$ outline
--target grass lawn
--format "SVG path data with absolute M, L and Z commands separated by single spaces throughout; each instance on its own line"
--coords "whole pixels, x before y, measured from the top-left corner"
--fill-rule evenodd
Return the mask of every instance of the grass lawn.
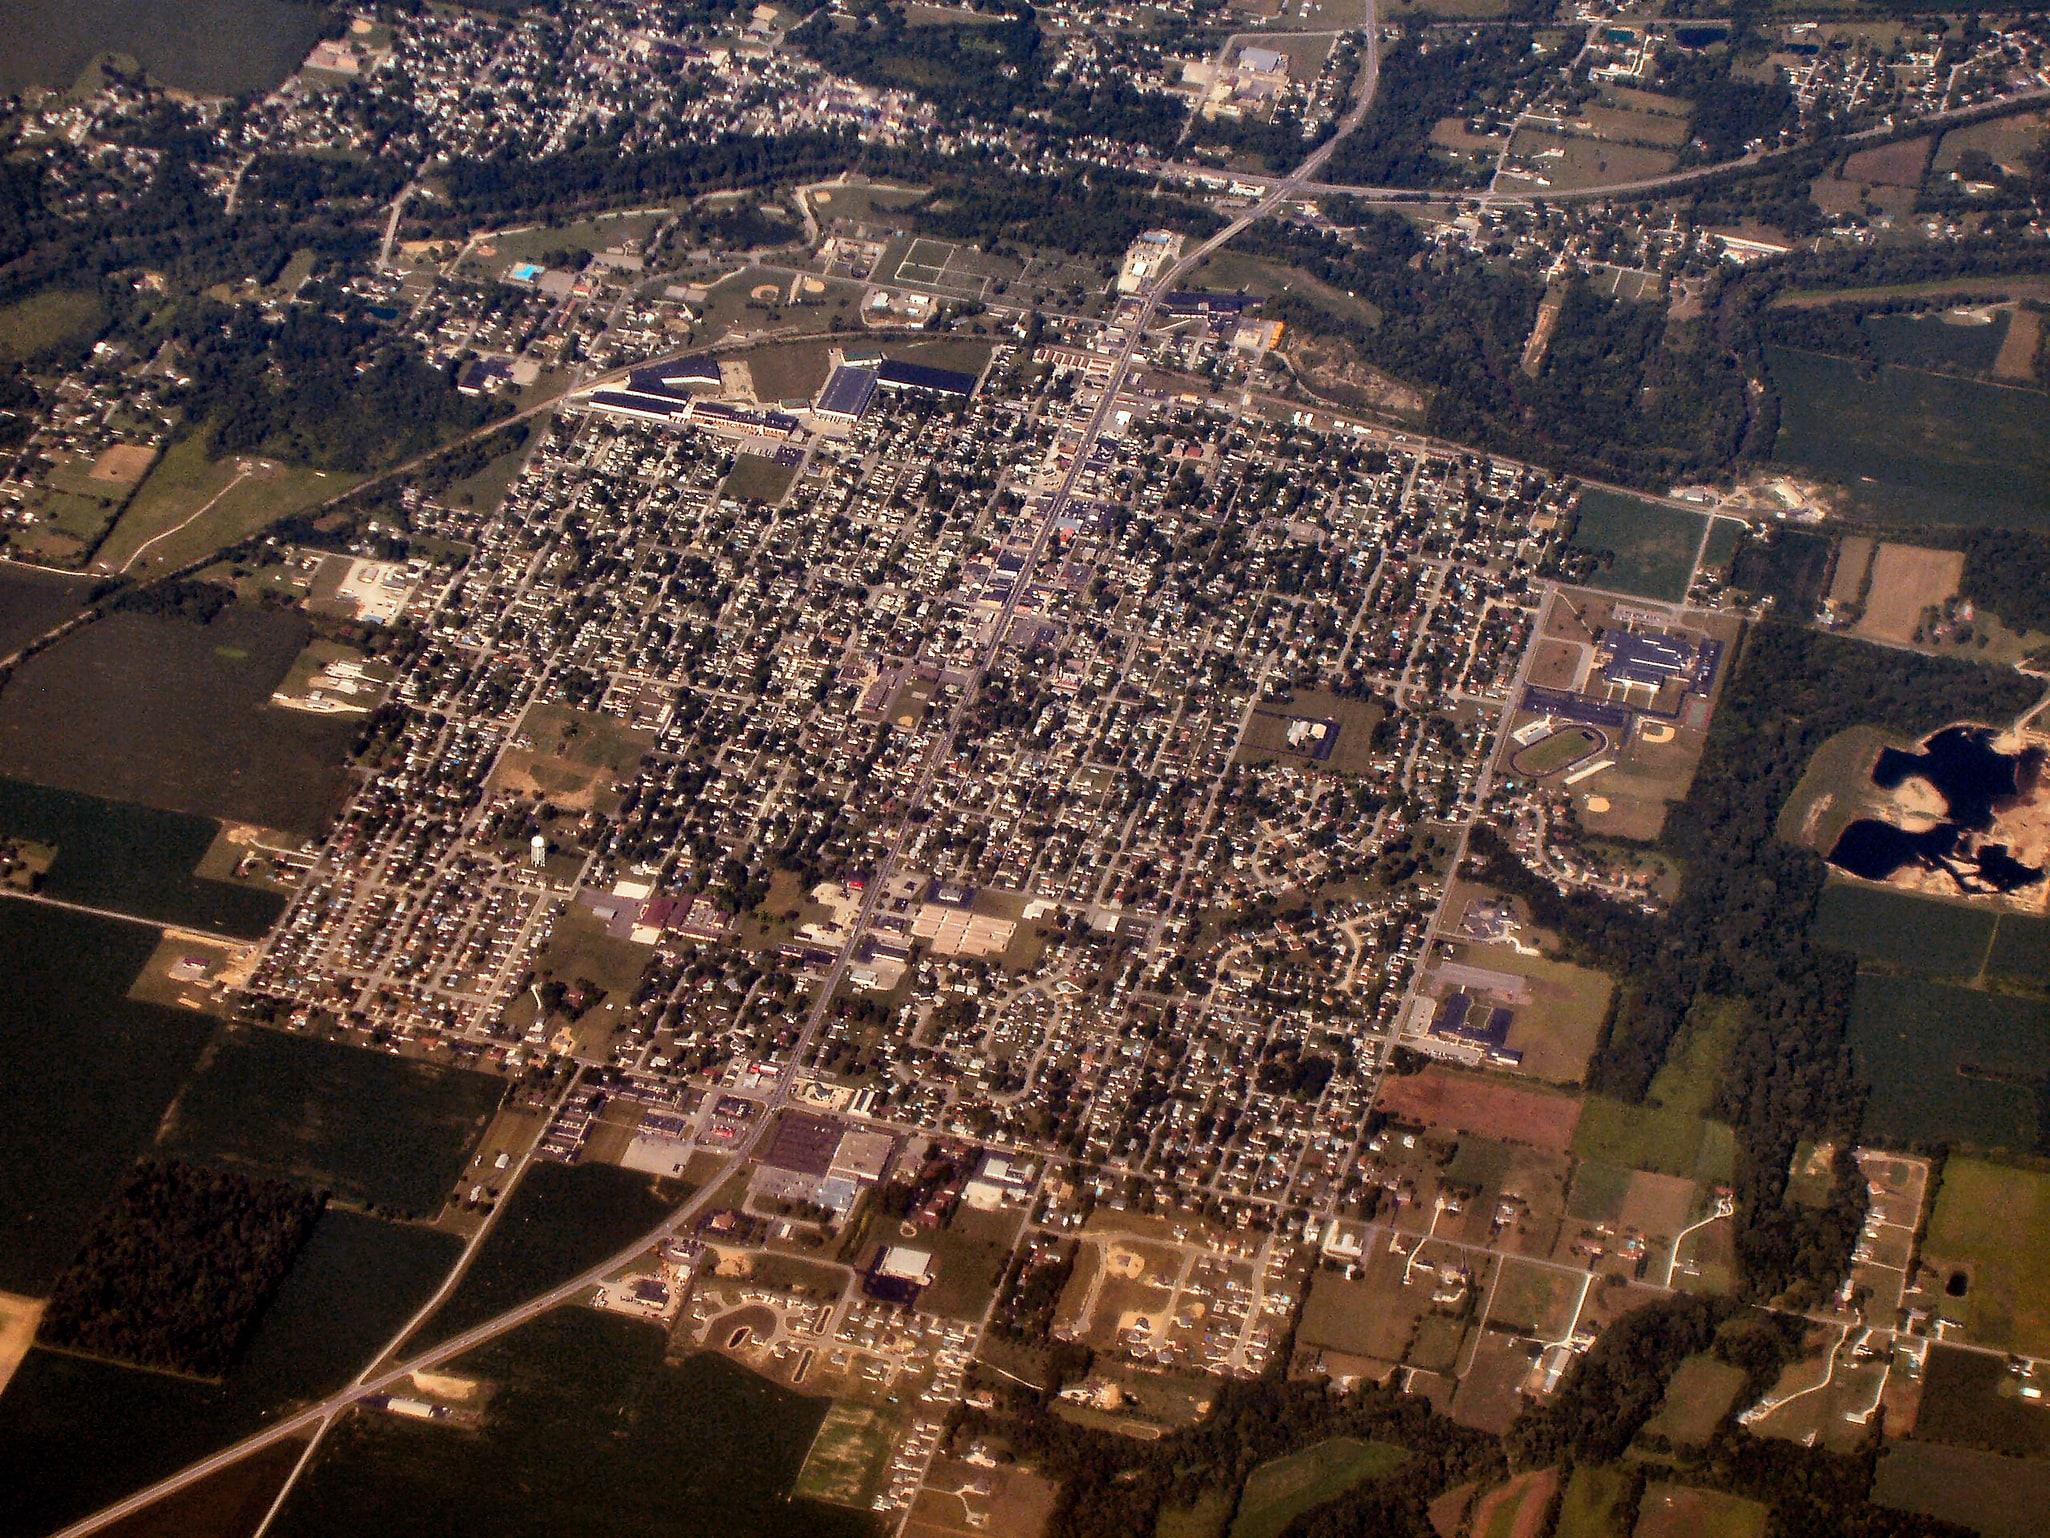
M 1596 488 L 1582 493 L 1572 543 L 1578 549 L 1608 552 L 1614 559 L 1600 567 L 1589 580 L 1591 586 L 1655 600 L 1674 601 L 1684 598 L 1691 578 L 1695 556 L 1708 522 L 1707 514 L 1676 509 L 1627 494 Z
M 932 1237 L 938 1280 L 918 1298 L 921 1310 L 963 1320 L 981 1319 L 997 1286 L 1025 1214 L 1017 1208 L 984 1213 L 963 1205 L 945 1228 Z
M 1721 1184 L 1732 1179 L 1735 1143 L 1728 1127 L 1683 1111 L 1638 1106 L 1593 1094 L 1587 1098 L 1573 1141 L 1573 1150 L 1582 1160 Z
M 343 1199 L 432 1219 L 451 1193 L 473 1146 L 503 1096 L 504 1081 L 495 1076 L 407 1060 L 377 1051 L 256 1028 L 229 1027 L 210 1045 L 197 1071 L 168 1112 L 157 1146 L 168 1155 L 286 1177 L 330 1189 Z
M 1509 947 L 1463 944 L 1454 953 L 1460 963 L 1526 977 L 1530 993 L 1529 1001 L 1517 1007 L 1506 1044 L 1523 1054 L 1520 1072 L 1561 1084 L 1579 1083 L 1599 1036 L 1615 985 L 1605 973 L 1546 958 L 1521 955 Z
M 630 776 L 656 737 L 654 732 L 632 728 L 613 715 L 542 703 L 529 709 L 493 776 L 492 788 L 518 790 L 579 811 L 595 808 L 606 813 L 617 809 L 619 793 L 612 787 Z
M 171 570 L 253 535 L 282 518 L 346 491 L 361 478 L 349 474 L 288 467 L 252 457 L 207 458 L 204 438 L 196 433 L 170 446 L 138 490 L 94 557 L 94 570 L 131 571 L 139 575 Z
M 1763 1538 L 1768 1521 L 1768 1508 L 1757 1502 L 1712 1490 L 1656 1482 L 1646 1487 L 1634 1538 Z
M 899 1424 L 898 1416 L 881 1407 L 843 1402 L 833 1403 L 813 1440 L 792 1492 L 796 1498 L 865 1510 L 879 1486 Z
M 766 456 L 743 452 L 735 456 L 734 465 L 721 488 L 721 495 L 741 501 L 757 501 L 772 504 L 780 503 L 798 472 L 797 465 L 781 464 Z
M 1684 1359 L 1667 1384 L 1663 1400 L 1645 1429 L 1682 1445 L 1695 1445 L 1705 1442 L 1726 1415 L 1747 1378 L 1743 1370 L 1698 1353 Z
M 1951 1321 L 1964 1342 L 2035 1354 L 2050 1353 L 2050 1173 L 2011 1169 L 1983 1160 L 1954 1156 L 1946 1162 L 1922 1251 L 1924 1261 L 1942 1273 L 1962 1272 L 1969 1281 L 1962 1297 L 1939 1288 L 1937 1299 L 1941 1316 Z
M 97 295 L 87 291 L 50 288 L 0 307 L 0 362 L 17 363 L 33 358 L 49 349 L 89 335 L 103 324 L 106 313 Z
M 1618 1467 L 1577 1464 L 1565 1491 L 1555 1538 L 1629 1538 L 1621 1529 L 1622 1513 L 1620 1509 L 1627 1481 L 1625 1474 Z
M 1363 1442 L 1349 1438 L 1332 1438 L 1289 1456 L 1260 1465 L 1248 1476 L 1229 1538 L 1277 1538 L 1298 1515 L 1339 1496 L 1365 1480 L 1392 1472 L 1407 1456 L 1403 1449 L 1384 1443 Z

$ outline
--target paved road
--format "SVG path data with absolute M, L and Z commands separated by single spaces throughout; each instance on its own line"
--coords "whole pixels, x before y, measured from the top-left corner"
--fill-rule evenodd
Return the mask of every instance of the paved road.
M 1546 188 L 1488 194 L 1479 188 L 1437 190 L 1306 181 L 1298 173 L 1284 179 L 1241 173 L 1223 173 L 1212 167 L 1173 162 L 1140 165 L 1139 170 L 1173 179 L 1212 181 L 1225 174 L 1235 183 L 1269 187 L 1289 186 L 1296 192 L 1317 195 L 1348 195 L 1370 203 L 1454 202 L 1485 197 L 1492 204 L 1556 203 L 1630 197 L 1674 189 L 1735 171 L 1745 170 L 1816 147 L 1805 144 L 1632 181 L 1577 189 Z M 1831 145 L 1850 145 L 1974 119 L 2002 116 L 2050 99 L 2050 88 L 2037 88 L 1992 102 L 1980 103 L 1859 131 L 1825 142 Z M 1335 140 L 1316 159 L 1321 166 Z
M 67 911 L 121 922 L 167 933 L 175 933 L 239 948 L 250 946 L 258 942 L 250 936 L 232 936 L 169 920 L 151 918 L 137 914 L 58 899 L 13 888 L 0 887 L 0 897 L 34 903 Z

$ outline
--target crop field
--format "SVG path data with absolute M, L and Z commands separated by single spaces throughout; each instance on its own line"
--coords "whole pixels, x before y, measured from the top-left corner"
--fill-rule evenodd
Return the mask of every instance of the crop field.
M 1913 1433 L 1918 1440 L 1955 1444 L 2022 1457 L 2050 1455 L 2050 1403 L 2021 1398 L 2019 1378 L 2000 1357 L 1981 1352 L 1966 1351 L 1938 1344 L 1930 1347 Z
M 145 1509 L 104 1529 L 112 1538 L 214 1538 L 218 1535 L 246 1535 L 255 1533 L 307 1446 L 303 1439 L 287 1437 L 201 1479 Z
M 2050 399 L 2043 394 L 1895 367 L 1882 367 L 1870 381 L 1861 379 L 1856 364 L 1839 357 L 1768 346 L 1766 363 L 1782 399 L 1782 419 L 1773 457 L 1844 486 L 1854 508 L 1909 522 L 2021 528 L 2050 527 L 2050 507 L 2039 494 L 2050 474 Z
M 1877 886 L 1833 880 L 1825 888 L 1810 926 L 1810 938 L 1818 945 L 1849 951 L 1863 959 L 1910 970 L 1930 977 L 1969 980 L 1978 976 L 1986 964 L 2000 916 L 1986 909 L 1936 900 Z
M 460 1250 L 459 1240 L 430 1230 L 392 1225 L 348 1212 L 330 1211 L 322 1219 L 224 1384 L 207 1384 L 36 1350 L 0 1400 L 0 1479 L 11 1494 L 0 1506 L 0 1535 L 40 1535 L 226 1444 L 284 1405 L 314 1398 L 343 1384 L 370 1359 L 431 1292 Z
M 1607 551 L 1614 559 L 1599 569 L 1590 581 L 1594 587 L 1661 601 L 1684 599 L 1709 515 L 1675 509 L 1623 493 L 1591 488 L 1582 494 L 1572 544 L 1582 550 Z
M 1916 1440 L 1891 1443 L 1879 1461 L 1870 1499 L 1877 1504 L 1958 1522 L 1990 1538 L 2036 1538 L 2050 1530 L 2050 1462 L 2020 1459 Z
M 184 1012 L 131 1002 L 123 995 L 157 943 L 153 930 L 22 902 L 0 903 L 0 1036 L 0 1054 L 10 1067 L 0 1078 L 0 1290 L 40 1297 L 71 1257 L 91 1220 L 133 1160 L 144 1152 L 166 1105 L 190 1071 L 215 1023 Z
M 1368 1479 L 1391 1473 L 1408 1456 L 1402 1449 L 1388 1444 L 1334 1437 L 1292 1455 L 1260 1465 L 1247 1478 L 1229 1538 L 1276 1538 L 1298 1515 L 1335 1498 Z
M 1622 1510 L 1626 1478 L 1620 1467 L 1584 1464 L 1575 1465 L 1565 1491 L 1555 1538 L 1628 1538 L 1621 1530 Z
M 90 582 L 0 564 L 0 656 L 6 656 L 51 629 L 81 609 L 91 589 Z
M 1767 1526 L 1768 1508 L 1757 1502 L 1712 1490 L 1656 1482 L 1645 1489 L 1634 1538 L 1763 1538 Z
M 358 1412 L 336 1426 L 271 1530 L 281 1538 L 355 1538 L 364 1533 L 578 1534 L 594 1538 L 661 1533 L 686 1538 L 866 1538 L 873 1530 L 869 1516 L 789 1497 L 828 1405 L 773 1385 L 715 1354 L 701 1353 L 675 1365 L 665 1362 L 666 1337 L 660 1328 L 618 1316 L 565 1306 L 454 1362 L 455 1372 L 491 1380 L 497 1389 L 481 1429 L 470 1434 L 374 1412 Z
M 2003 981 L 2028 983 L 2040 987 L 2050 984 L 2050 920 L 2030 918 L 2009 913 L 2001 915 L 1986 959 L 1985 976 Z
M 1927 980 L 1860 974 L 1853 996 L 1848 1032 L 1857 1074 L 1871 1088 L 1865 1122 L 1866 1137 L 1880 1146 L 1897 1147 L 1942 1140 L 1973 1147 L 2029 1152 L 2040 1147 L 2043 1062 L 2050 1056 L 2050 1005 L 2027 999 L 1981 993 Z
M 52 898 L 250 939 L 260 937 L 284 906 L 280 897 L 247 887 L 199 878 L 193 874 L 217 836 L 217 825 L 210 820 L 51 789 L 20 780 L 0 779 L 0 833 L 53 846 L 57 855 L 39 890 Z
M 1734 1139 L 1727 1126 L 1680 1109 L 1632 1105 L 1605 1096 L 1591 1095 L 1586 1100 L 1572 1147 L 1582 1160 L 1710 1183 L 1726 1183 L 1733 1173 Z
M 471 1149 L 503 1095 L 504 1082 L 496 1076 L 407 1060 L 377 1051 L 256 1028 L 229 1027 L 215 1040 L 167 1115 L 157 1146 L 178 1157 L 286 1177 L 332 1190 L 344 1200 L 433 1219 L 461 1175 Z
M 308 834 L 324 829 L 346 793 L 345 750 L 357 727 L 349 720 L 273 708 L 268 696 L 306 644 L 308 625 L 301 615 L 237 605 L 203 626 L 184 619 L 124 613 L 86 627 L 18 668 L 0 695 L 0 773 L 94 796 Z
M 1923 1247 L 1923 1260 L 1946 1279 L 1935 1298 L 1942 1317 L 1952 1320 L 1964 1342 L 2039 1355 L 2050 1354 L 2050 1174 L 2008 1168 L 1980 1160 L 1954 1156 L 1946 1163 Z M 1950 1289 L 1960 1274 L 1965 1282 L 1963 1294 L 1954 1297 Z
M 428 1320 L 409 1344 L 422 1348 L 456 1334 L 566 1280 L 624 1247 L 640 1234 L 654 1227 L 687 1192 L 683 1186 L 603 1164 L 566 1165 L 536 1160 L 509 1199 L 511 1204 L 482 1246 L 472 1266 L 451 1297 Z
M 1872 564 L 1865 610 L 1856 628 L 1858 634 L 1898 644 L 1909 644 L 1921 633 L 1925 609 L 1940 606 L 1957 593 L 1964 569 L 1963 552 L 1932 550 L 1887 541 L 1879 546 Z
M 0 34 L 12 40 L 0 66 L 0 90 L 15 92 L 36 84 L 60 89 L 71 84 L 95 55 L 113 49 L 138 60 L 156 81 L 194 91 L 226 95 L 272 88 L 297 66 L 319 34 L 320 18 L 285 0 L 198 0 L 172 7 L 137 0 L 0 0 Z
M 1953 310 L 1870 315 L 1859 321 L 1859 329 L 1869 337 L 1875 356 L 1883 363 L 1984 376 L 1990 373 L 1999 357 L 2012 322 L 2012 310 L 1975 307 L 1959 313 Z

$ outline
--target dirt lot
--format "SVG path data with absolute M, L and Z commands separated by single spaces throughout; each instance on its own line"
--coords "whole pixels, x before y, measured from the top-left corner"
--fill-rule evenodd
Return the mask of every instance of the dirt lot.
M 1963 574 L 1964 554 L 1889 543 L 1880 545 L 1874 558 L 1865 612 L 1855 631 L 1865 637 L 1902 644 L 1913 642 L 1925 608 L 1942 603 L 1956 595 Z
M 89 473 L 92 480 L 122 485 L 132 485 L 140 481 L 155 461 L 157 451 L 144 445 L 124 445 L 110 448 L 100 455 Z
M 1863 591 L 1867 575 L 1870 571 L 1875 545 L 1874 540 L 1864 536 L 1851 536 L 1844 539 L 1839 548 L 1837 564 L 1828 596 L 1833 603 L 1841 604 L 1855 601 Z
M 1570 1148 L 1580 1112 L 1580 1101 L 1571 1096 L 1519 1087 L 1494 1079 L 1433 1066 L 1414 1076 L 1393 1076 L 1385 1082 L 1379 1101 L 1380 1108 L 1396 1118 L 1433 1127 L 1447 1127 L 1562 1153 Z
M 1546 1509 L 1558 1485 L 1558 1471 L 1549 1469 L 1520 1475 L 1484 1495 L 1474 1509 L 1470 1531 L 1490 1538 L 1535 1538 L 1542 1531 Z
M 2041 313 L 2016 306 L 2011 312 L 2009 329 L 1992 370 L 1992 378 L 2006 380 L 2031 381 L 2034 376 L 2034 361 L 2041 342 Z
M 1548 637 L 1541 640 L 1527 682 L 1540 687 L 1567 690 L 1573 690 L 1580 680 L 1581 671 L 1590 656 L 1590 651 L 1584 643 Z
M 906 1538 L 980 1538 L 992 1533 L 1019 1538 L 1037 1538 L 1050 1518 L 1058 1488 L 1032 1471 L 1014 1466 L 989 1470 L 943 1458 L 935 1463 L 925 1491 L 919 1497 L 903 1531 Z M 989 1487 L 986 1495 L 972 1493 L 980 1484 Z M 966 1495 L 940 1492 L 969 1491 Z

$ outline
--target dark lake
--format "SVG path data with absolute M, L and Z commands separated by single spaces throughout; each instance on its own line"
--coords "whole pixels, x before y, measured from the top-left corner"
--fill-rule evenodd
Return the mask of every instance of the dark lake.
M 1995 815 L 2036 785 L 2043 765 L 2043 753 L 2036 748 L 2017 755 L 2001 754 L 1992 745 L 1993 733 L 1983 728 L 1958 726 L 1934 734 L 1915 753 L 1888 748 L 1878 758 L 1871 777 L 1876 785 L 1892 791 L 1911 778 L 1925 779 L 1945 799 L 1948 817 L 1925 831 L 1915 833 L 1878 819 L 1859 819 L 1845 827 L 1828 857 L 1831 863 L 1853 875 L 1872 880 L 1885 880 L 1907 865 L 1930 867 L 1967 861 L 1976 867 L 1978 878 L 1994 891 L 2011 892 L 2041 881 L 2045 871 L 2014 859 L 2006 845 L 1987 842 L 1963 857 L 1956 851 L 1964 833 L 1989 831 Z

